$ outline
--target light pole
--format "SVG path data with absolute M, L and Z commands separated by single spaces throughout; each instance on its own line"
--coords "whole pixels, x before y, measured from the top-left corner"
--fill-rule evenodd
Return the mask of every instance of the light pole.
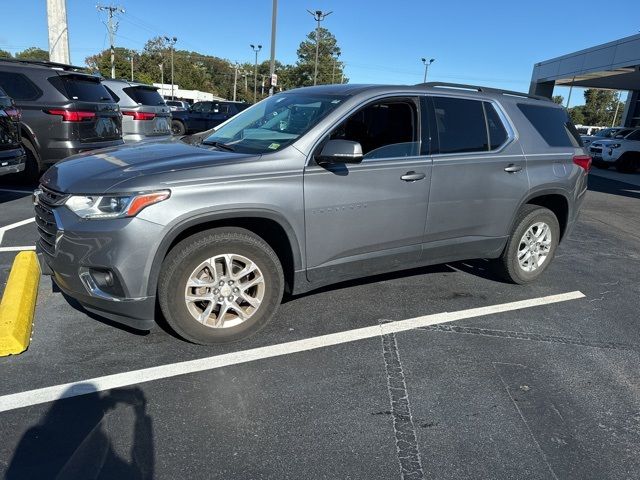
M 421 58 L 422 62 L 425 66 L 425 70 L 424 74 L 423 83 L 426 83 L 427 76 L 429 67 L 435 60 L 436 59 L 432 58 L 427 62 L 426 58 Z
M 238 64 L 236 63 L 234 67 L 234 80 L 233 95 L 233 99 L 234 103 L 236 101 L 237 89 L 238 68 Z
M 171 61 L 170 59 L 171 65 L 171 99 L 174 100 L 174 46 L 177 41 L 177 37 L 169 37 L 165 36 L 164 39 L 169 44 L 171 55 Z
M 316 46 L 315 57 L 314 80 L 313 85 L 317 85 L 318 65 L 319 54 L 320 34 L 320 22 L 324 20 L 326 17 L 332 13 L 332 11 L 325 13 L 320 10 L 317 10 L 314 12 L 307 10 L 314 18 L 317 23 L 316 32 Z
M 263 45 L 257 45 L 257 48 L 255 45 L 251 44 L 250 46 L 254 52 L 255 53 L 254 74 L 254 103 L 258 102 L 257 101 L 257 65 L 258 53 L 261 49 Z
M 134 52 L 132 51 L 130 51 L 130 56 L 129 56 L 131 72 L 131 81 L 135 80 L 134 79 Z
M 161 91 L 163 92 L 164 88 L 164 67 L 163 63 L 159 63 L 158 66 L 160 70 L 161 76 Z M 164 92 L 163 94 L 162 92 L 163 98 L 164 96 Z
M 270 67 L 269 96 L 272 96 L 274 92 L 273 78 L 275 71 L 275 59 L 276 37 L 276 28 L 277 10 L 277 6 L 278 0 L 272 0 L 272 17 L 271 40 L 270 63 Z

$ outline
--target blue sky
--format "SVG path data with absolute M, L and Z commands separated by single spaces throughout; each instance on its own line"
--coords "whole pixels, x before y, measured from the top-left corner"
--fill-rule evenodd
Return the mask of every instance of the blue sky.
M 420 57 L 436 58 L 429 71 L 430 80 L 475 83 L 524 91 L 528 90 L 532 66 L 536 62 L 636 33 L 640 28 L 640 2 L 636 0 L 618 0 L 613 9 L 603 9 L 602 1 L 588 0 L 565 2 L 546 0 L 523 2 L 511 0 L 459 1 L 395 0 L 280 0 L 276 57 L 281 61 L 294 63 L 298 44 L 315 25 L 306 9 L 334 11 L 322 24 L 335 34 L 342 49 L 347 75 L 353 83 L 416 83 L 422 81 L 423 69 Z M 155 35 L 169 35 L 178 37 L 176 48 L 194 50 L 238 61 L 253 61 L 249 43 L 262 43 L 261 59 L 268 59 L 272 0 L 221 1 L 217 0 L 120 0 L 117 4 L 126 8 L 118 29 L 117 46 L 141 49 L 147 39 Z M 47 49 L 46 1 L 42 0 L 3 1 L 3 19 L 14 18 L 4 22 L 0 35 L 0 48 L 14 52 L 33 45 Z M 67 0 L 71 56 L 73 62 L 82 64 L 85 57 L 109 46 L 106 30 L 92 0 Z M 583 103 L 582 92 L 574 88 L 571 104 Z M 559 87 L 555 93 L 567 96 L 568 89 Z M 601 14 L 606 12 L 611 18 L 601 21 Z

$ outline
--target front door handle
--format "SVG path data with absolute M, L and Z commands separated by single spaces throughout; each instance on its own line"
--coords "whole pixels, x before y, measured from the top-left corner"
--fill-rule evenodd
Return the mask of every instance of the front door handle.
M 523 167 L 521 165 L 509 164 L 508 166 L 504 168 L 504 171 L 509 173 L 513 173 L 521 171 Z
M 411 182 L 420 180 L 424 179 L 426 175 L 423 173 L 418 173 L 414 171 L 410 171 L 400 177 L 403 181 Z

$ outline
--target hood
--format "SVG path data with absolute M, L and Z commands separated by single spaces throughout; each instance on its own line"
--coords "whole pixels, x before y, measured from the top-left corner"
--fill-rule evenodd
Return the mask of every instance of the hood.
M 97 150 L 72 156 L 53 165 L 41 178 L 42 185 L 54 190 L 65 193 L 103 193 L 111 191 L 120 184 L 139 177 L 149 177 L 165 173 L 193 169 L 208 169 L 227 164 L 256 159 L 254 155 L 243 154 L 198 147 L 178 142 L 167 141 L 154 143 L 127 145 Z M 139 182 L 129 182 L 133 185 Z

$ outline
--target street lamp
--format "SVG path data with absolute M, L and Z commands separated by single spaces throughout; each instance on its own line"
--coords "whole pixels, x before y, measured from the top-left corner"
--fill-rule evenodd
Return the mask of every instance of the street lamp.
M 432 58 L 427 62 L 426 58 L 422 58 L 421 60 L 425 66 L 425 69 L 423 83 L 426 83 L 427 75 L 429 66 L 436 60 L 433 58 Z
M 261 49 L 263 45 L 257 45 L 257 48 L 255 45 L 251 44 L 250 46 L 252 50 L 253 50 L 255 54 L 254 75 L 254 103 L 258 102 L 257 101 L 257 67 L 258 53 Z
M 174 46 L 177 41 L 177 37 L 169 37 L 165 36 L 164 39 L 169 44 L 171 55 L 171 99 L 174 100 Z
M 321 10 L 317 10 L 314 12 L 307 10 L 314 18 L 317 22 L 316 33 L 316 48 L 315 57 L 314 80 L 313 85 L 315 86 L 317 84 L 318 66 L 319 49 L 320 39 L 320 22 L 324 20 L 326 17 L 332 13 L 332 11 L 325 13 Z

